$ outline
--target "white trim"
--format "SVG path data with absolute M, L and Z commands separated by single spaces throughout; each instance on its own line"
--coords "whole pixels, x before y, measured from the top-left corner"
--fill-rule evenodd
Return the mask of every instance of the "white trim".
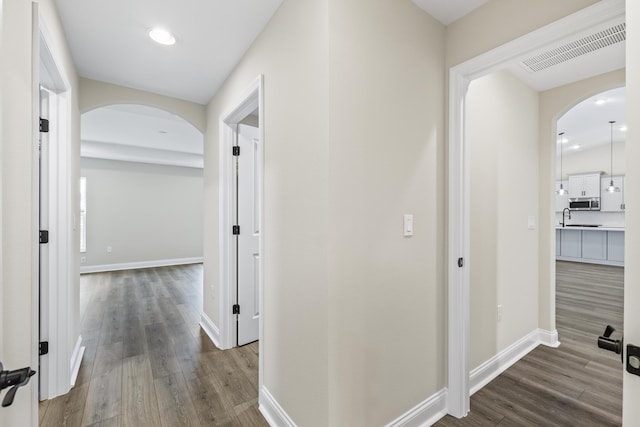
M 101 272 L 128 270 L 179 265 L 196 264 L 204 262 L 202 257 L 193 257 L 191 258 L 170 259 L 164 260 L 158 260 L 134 262 L 127 263 L 109 264 L 90 266 L 84 266 L 79 269 L 81 274 Z
M 258 107 L 260 141 L 263 145 L 262 156 L 265 151 L 263 121 L 263 75 L 259 75 L 247 88 L 236 103 L 219 117 L 219 209 L 220 215 L 219 222 L 219 252 L 220 270 L 219 283 L 220 343 L 223 349 L 233 348 L 236 344 L 235 338 L 237 334 L 236 316 L 232 314 L 232 306 L 236 303 L 237 296 L 235 291 L 236 275 L 235 259 L 236 249 L 236 240 L 231 233 L 235 211 L 235 176 L 233 169 L 232 147 L 237 136 L 237 125 Z M 260 294 L 259 299 L 259 309 L 261 318 L 259 336 L 259 385 L 262 385 L 263 359 L 263 325 L 264 313 L 262 296 L 264 253 L 264 208 L 264 198 L 260 197 L 260 236 L 259 248 L 262 260 L 259 269 Z M 264 171 L 264 156 L 260 170 Z M 264 195 L 262 187 L 259 192 Z
M 82 360 L 86 347 L 81 345 L 82 343 L 82 336 L 80 335 L 77 341 L 74 349 L 72 355 L 70 362 L 70 370 L 71 374 L 70 383 L 70 387 L 74 387 L 77 379 L 77 376 L 79 372 Z
M 33 336 L 34 365 L 40 366 L 38 379 L 42 379 L 39 398 L 50 399 L 69 392 L 72 375 L 71 367 L 73 338 L 72 333 L 71 292 L 72 266 L 76 252 L 72 250 L 73 232 L 71 217 L 71 153 L 70 148 L 71 134 L 70 119 L 72 115 L 70 85 L 55 49 L 54 39 L 48 30 L 35 2 L 33 8 L 34 34 L 33 65 L 34 109 L 33 114 L 34 136 L 34 209 L 37 213 L 34 230 L 39 230 L 38 209 L 47 210 L 50 238 L 46 254 L 41 267 L 38 242 L 35 238 L 34 277 L 34 326 L 36 330 Z M 48 135 L 48 156 L 43 157 L 47 163 L 43 170 L 46 175 L 42 184 L 48 187 L 48 202 L 41 208 L 38 200 L 39 194 L 38 139 L 40 134 L 38 127 L 39 107 L 39 87 L 41 80 L 40 68 L 46 69 L 49 97 L 50 131 Z M 45 340 L 50 342 L 48 356 L 38 357 L 39 326 Z M 43 277 L 47 292 L 39 293 L 38 277 Z M 37 309 L 42 306 L 42 313 Z
M 465 147 L 465 105 L 466 89 L 470 81 L 495 70 L 524 53 L 538 49 L 602 23 L 623 17 L 625 8 L 624 0 L 604 0 L 451 68 L 449 72 L 449 172 L 448 179 L 449 185 L 448 226 L 449 230 L 448 277 L 448 326 L 448 410 L 451 415 L 461 418 L 469 412 L 469 306 L 470 302 L 469 279 L 469 218 L 468 214 L 469 198 L 469 154 Z M 457 259 L 462 256 L 466 262 L 464 268 L 457 268 Z
M 510 367 L 521 359 L 538 346 L 542 344 L 551 347 L 557 347 L 561 344 L 557 341 L 557 331 L 548 331 L 540 329 L 536 329 L 514 343 L 476 368 L 472 370 L 470 374 L 471 394 L 475 393 L 501 374 Z
M 385 426 L 386 427 L 421 427 L 433 425 L 447 414 L 447 389 L 442 389 L 414 407 L 407 412 Z
M 201 316 L 200 325 L 207 335 L 218 348 L 221 348 L 220 341 L 220 333 L 218 328 L 208 316 L 202 311 Z
M 259 409 L 270 426 L 275 427 L 297 427 L 297 426 L 276 400 L 267 389 L 263 385 L 260 389 L 259 398 Z

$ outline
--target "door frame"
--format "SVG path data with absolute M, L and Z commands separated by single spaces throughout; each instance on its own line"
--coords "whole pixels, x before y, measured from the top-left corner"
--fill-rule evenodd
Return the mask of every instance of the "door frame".
M 39 243 L 34 258 L 34 300 L 33 321 L 35 330 L 33 334 L 34 365 L 38 366 L 39 360 L 45 367 L 40 374 L 46 376 L 39 398 L 48 399 L 67 393 L 74 384 L 82 356 L 81 337 L 73 341 L 70 313 L 73 252 L 74 218 L 70 203 L 72 199 L 71 167 L 71 86 L 59 59 L 56 54 L 54 39 L 47 27 L 36 3 L 33 6 L 34 37 L 33 65 L 35 146 L 34 155 L 35 169 L 34 189 L 35 229 L 39 229 L 38 217 L 40 208 L 39 195 L 39 155 L 37 147 L 39 136 L 39 86 L 45 78 L 45 86 L 50 93 L 49 103 L 51 114 L 50 119 L 48 176 L 49 204 L 48 208 L 50 235 L 48 246 L 48 271 L 40 271 Z M 50 341 L 49 354 L 41 361 L 39 355 L 39 327 L 41 319 Z M 44 300 L 40 301 L 39 282 L 38 277 L 41 273 L 47 276 L 49 291 Z M 42 320 L 38 309 L 40 303 L 46 305 L 46 316 Z M 38 401 L 38 387 L 34 387 L 36 395 L 34 401 Z
M 260 313 L 259 340 L 259 387 L 262 387 L 263 363 L 262 350 L 263 346 L 264 316 L 263 293 L 264 237 L 264 200 L 263 196 L 264 180 L 264 119 L 263 75 L 259 75 L 245 90 L 242 96 L 219 118 L 219 175 L 220 181 L 219 204 L 220 208 L 219 229 L 219 260 L 220 264 L 219 309 L 220 316 L 219 335 L 219 342 L 223 350 L 237 346 L 234 339 L 237 335 L 236 315 L 232 314 L 232 306 L 237 303 L 236 284 L 236 265 L 237 261 L 236 240 L 231 232 L 234 224 L 236 202 L 234 165 L 232 153 L 232 148 L 237 138 L 237 127 L 239 123 L 257 108 L 259 112 L 259 136 L 262 146 L 259 171 L 263 174 L 259 181 L 260 203 L 259 209 L 260 225 L 259 250 L 262 261 L 259 265 L 259 309 Z
M 466 138 L 466 95 L 471 81 L 501 68 L 506 63 L 520 57 L 523 53 L 535 50 L 610 20 L 624 16 L 626 4 L 620 0 L 604 0 L 455 66 L 449 69 L 448 181 L 448 198 L 448 345 L 447 410 L 450 415 L 460 418 L 466 415 L 470 408 L 470 368 L 469 364 L 470 344 L 470 266 L 472 261 L 470 255 L 470 152 Z M 554 312 L 551 322 L 554 331 L 549 331 L 548 346 L 557 343 Z M 464 259 L 462 268 L 458 266 L 458 258 Z M 550 294 L 548 304 L 554 305 Z M 553 190 L 549 189 L 549 204 Z M 552 231 L 541 229 L 541 233 Z

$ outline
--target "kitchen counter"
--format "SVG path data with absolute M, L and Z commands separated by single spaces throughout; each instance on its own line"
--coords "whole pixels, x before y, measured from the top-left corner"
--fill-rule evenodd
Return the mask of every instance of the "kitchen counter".
M 604 231 L 625 231 L 625 227 L 608 227 L 602 226 L 598 227 L 580 226 L 567 226 L 563 229 L 572 230 L 581 230 Z M 556 229 L 558 229 L 562 230 L 563 228 L 561 225 L 556 225 Z
M 622 227 L 596 227 L 582 226 L 562 227 L 559 223 L 556 227 L 556 259 L 568 261 L 592 263 L 620 266 L 624 266 L 624 243 L 625 229 Z

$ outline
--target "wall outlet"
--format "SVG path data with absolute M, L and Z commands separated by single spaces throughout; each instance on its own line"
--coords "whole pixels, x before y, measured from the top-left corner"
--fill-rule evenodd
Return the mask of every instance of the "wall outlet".
M 502 305 L 498 305 L 497 308 L 497 321 L 500 322 L 502 321 L 503 311 Z
M 109 253 L 113 252 L 112 251 L 112 246 L 107 246 L 106 248 L 106 252 Z
M 86 263 L 86 258 L 87 257 L 83 256 L 81 257 L 80 258 L 80 263 L 82 264 Z

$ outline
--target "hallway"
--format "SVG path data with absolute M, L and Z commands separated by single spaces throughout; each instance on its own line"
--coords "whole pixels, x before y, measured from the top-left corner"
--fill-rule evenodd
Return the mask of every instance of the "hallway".
M 603 332 L 606 325 L 611 323 L 622 336 L 624 268 L 618 267 L 557 261 L 556 266 L 556 308 L 557 328 L 561 345 L 556 349 L 540 345 L 471 397 L 471 411 L 467 417 L 461 420 L 448 416 L 439 421 L 435 426 L 547 426 L 588 427 L 620 426 L 622 422 L 622 367 L 620 356 L 597 348 L 597 336 Z
M 258 343 L 224 351 L 218 350 L 200 328 L 198 324 L 202 302 L 202 264 L 81 275 L 81 333 L 86 350 L 75 387 L 67 395 L 39 403 L 40 427 L 186 426 L 269 426 L 258 410 Z

